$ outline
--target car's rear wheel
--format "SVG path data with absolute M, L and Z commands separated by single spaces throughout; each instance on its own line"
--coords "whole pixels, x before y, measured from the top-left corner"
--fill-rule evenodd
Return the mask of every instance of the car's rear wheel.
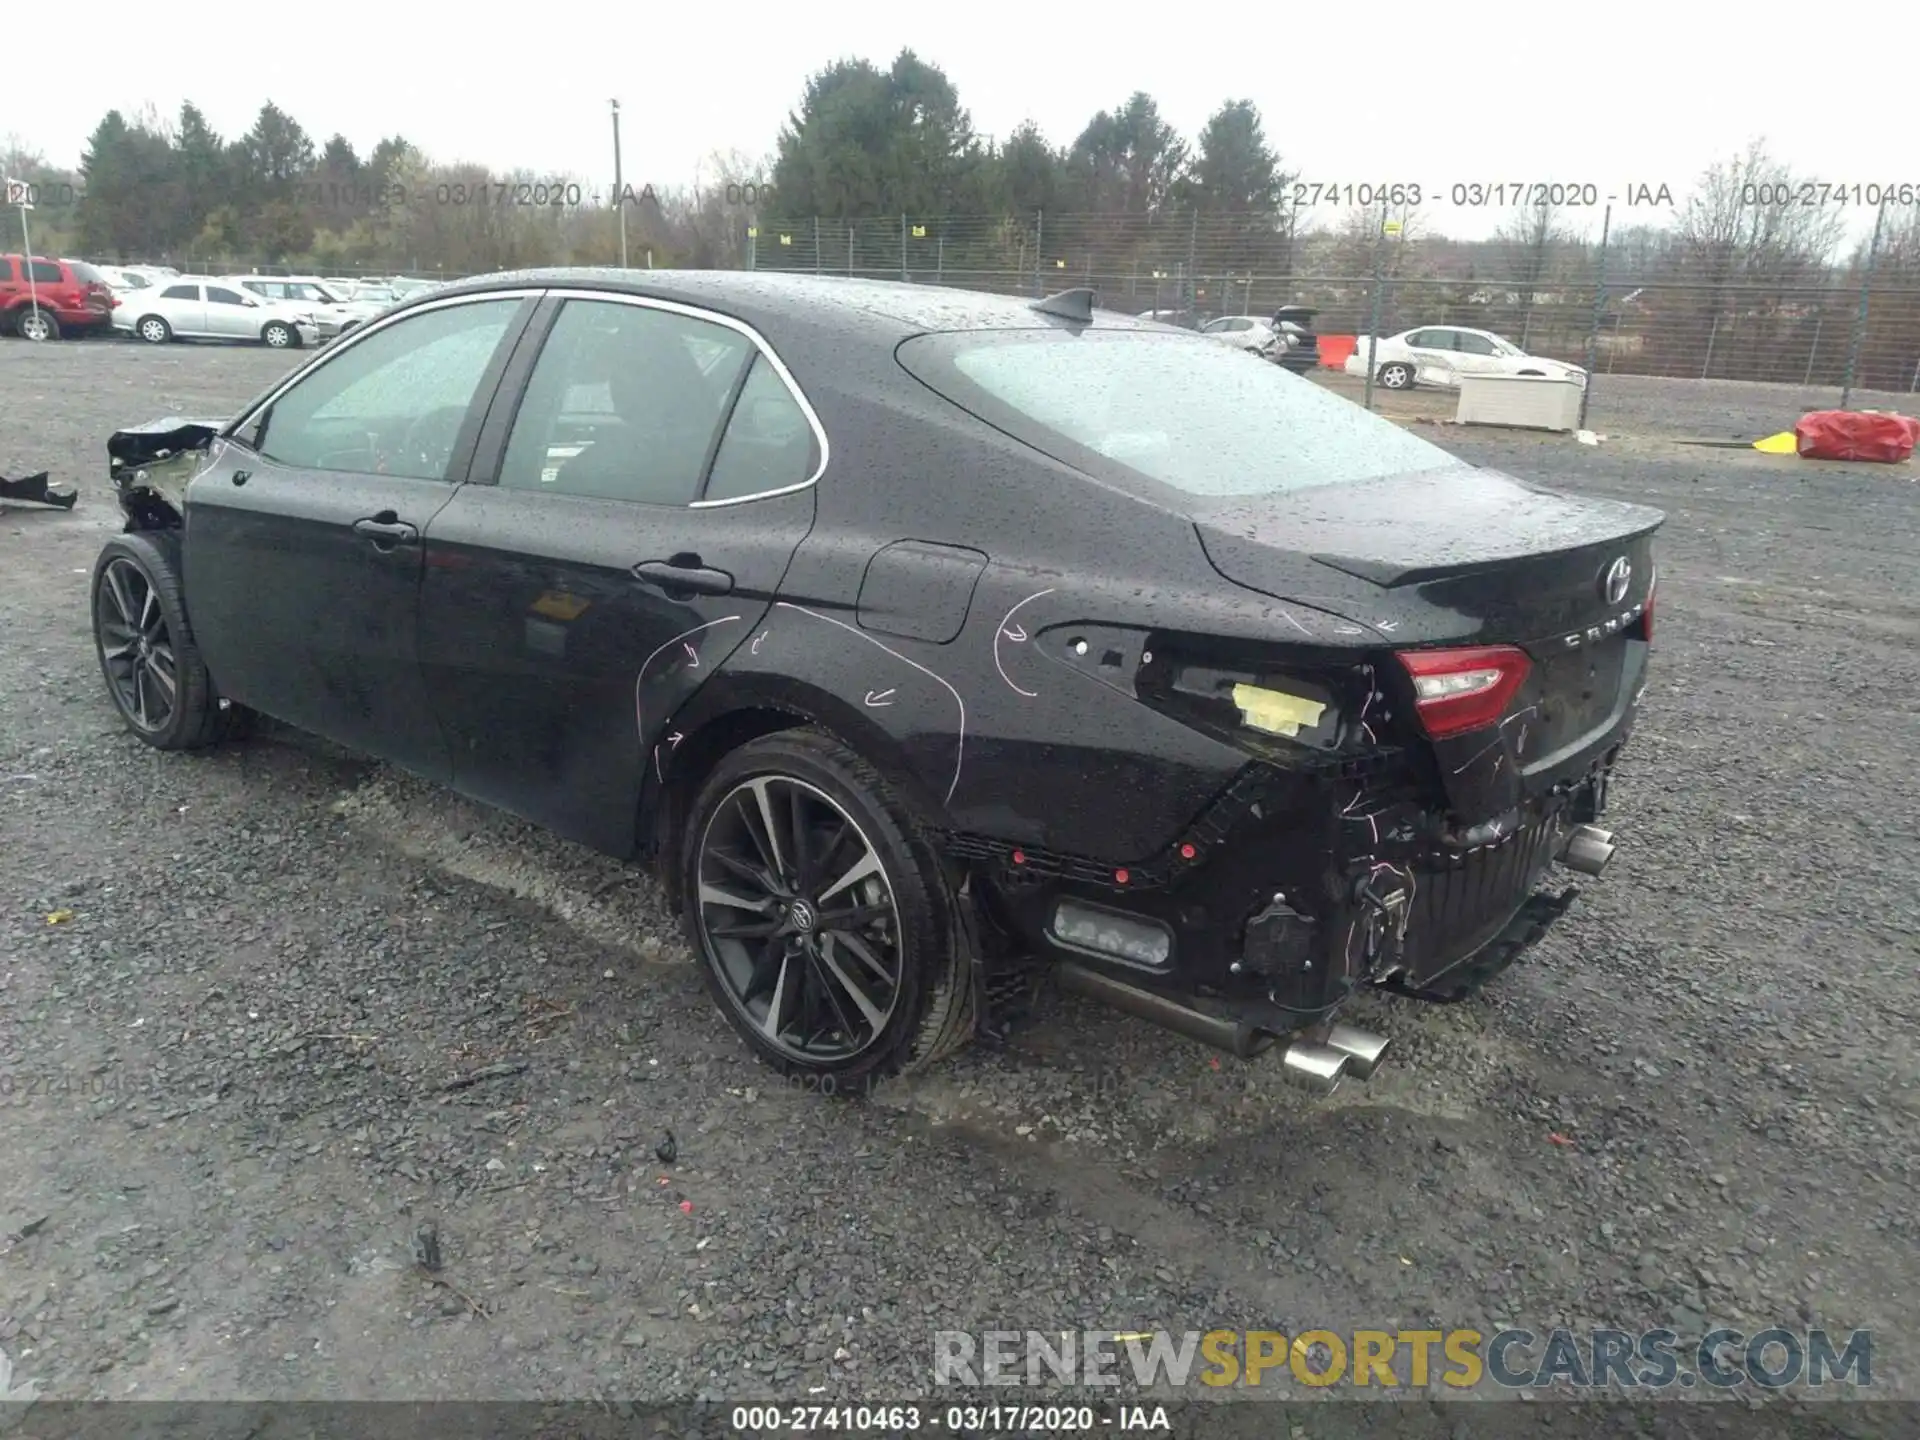
M 172 333 L 169 323 L 159 316 L 149 315 L 141 319 L 136 326 L 136 332 L 141 340 L 151 344 L 167 344 L 172 338 Z
M 1411 366 L 1400 362 L 1389 362 L 1380 368 L 1377 378 L 1382 387 L 1391 390 L 1401 390 L 1411 388 L 1414 380 L 1414 372 Z
M 843 743 L 814 731 L 796 729 L 753 740 L 722 759 L 702 786 L 682 835 L 680 875 L 687 931 L 709 988 L 730 1020 L 761 1058 L 786 1075 L 814 1081 L 822 1091 L 850 1093 L 865 1082 L 929 1065 L 971 1040 L 975 1016 L 970 961 L 954 937 L 951 894 L 931 845 L 880 773 Z
M 110 695 L 131 730 L 146 743 L 161 750 L 193 749 L 212 744 L 237 728 L 245 713 L 220 700 L 192 637 L 175 568 L 167 553 L 145 534 L 129 533 L 109 539 L 95 564 L 92 582 L 92 613 L 97 652 Z
M 37 342 L 45 342 L 59 339 L 61 332 L 57 319 L 50 313 L 33 305 L 20 312 L 17 324 L 18 333 L 24 339 Z
M 299 346 L 299 335 L 291 326 L 282 322 L 270 322 L 262 329 L 261 338 L 264 344 L 271 348 L 293 348 Z

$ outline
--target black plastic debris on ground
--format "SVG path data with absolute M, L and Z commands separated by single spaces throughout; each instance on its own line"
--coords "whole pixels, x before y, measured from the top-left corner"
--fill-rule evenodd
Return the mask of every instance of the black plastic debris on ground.
M 64 509 L 73 509 L 77 501 L 77 488 L 68 483 L 50 481 L 48 471 L 17 479 L 10 479 L 0 475 L 0 500 L 23 501 Z

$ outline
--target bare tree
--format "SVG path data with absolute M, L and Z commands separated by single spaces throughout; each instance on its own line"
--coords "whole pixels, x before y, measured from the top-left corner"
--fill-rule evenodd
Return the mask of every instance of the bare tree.
M 1518 296 L 1517 337 L 1523 349 L 1527 346 L 1534 308 L 1539 301 L 1541 289 L 1554 279 L 1570 238 L 1559 207 L 1544 201 L 1538 205 L 1518 207 L 1495 232 L 1495 245 L 1502 267 L 1501 280 L 1510 281 Z

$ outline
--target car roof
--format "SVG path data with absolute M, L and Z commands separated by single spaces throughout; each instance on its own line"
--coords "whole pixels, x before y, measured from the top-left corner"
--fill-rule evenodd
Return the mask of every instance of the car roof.
M 1035 312 L 1032 299 L 907 282 L 785 272 L 697 270 L 624 270 L 616 268 L 549 268 L 500 273 L 453 283 L 409 303 L 438 303 L 457 296 L 533 285 L 583 288 L 669 301 L 735 314 L 740 318 L 854 332 L 878 332 L 900 338 L 930 331 L 977 329 L 1034 329 L 1069 323 Z M 1092 328 L 1162 332 L 1165 327 L 1115 312 L 1096 310 Z

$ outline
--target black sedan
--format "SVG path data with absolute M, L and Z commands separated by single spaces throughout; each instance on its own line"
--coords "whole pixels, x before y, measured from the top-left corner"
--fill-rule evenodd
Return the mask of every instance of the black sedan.
M 214 744 L 259 712 L 379 757 L 601 850 L 656 865 L 720 1006 L 765 1060 L 837 1088 L 923 1064 L 1007 1023 L 1047 978 L 1244 1057 L 1280 1042 L 1287 1071 L 1324 1086 L 1372 1070 L 1384 1042 L 1335 1019 L 1343 1000 L 1366 986 L 1453 999 L 1509 963 L 1571 899 L 1552 866 L 1598 874 L 1613 846 L 1596 821 L 1642 690 L 1653 621 L 1655 510 L 1564 496 L 1466 463 L 1312 383 L 1205 339 L 1096 309 L 1087 290 L 1038 302 L 828 276 L 562 270 L 469 281 L 404 304 L 314 358 L 232 420 L 160 420 L 113 435 L 109 455 L 128 525 L 102 551 L 92 582 L 93 623 L 109 692 L 135 734 L 162 750 Z

